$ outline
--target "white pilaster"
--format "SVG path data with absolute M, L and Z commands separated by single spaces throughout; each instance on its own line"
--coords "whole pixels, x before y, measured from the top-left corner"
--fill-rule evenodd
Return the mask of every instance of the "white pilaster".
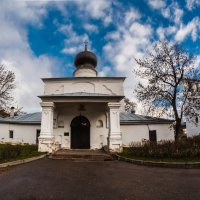
M 43 102 L 41 103 L 42 111 L 41 128 L 41 133 L 39 139 L 39 151 L 42 152 L 47 152 L 52 153 L 54 147 L 54 143 L 53 126 L 53 119 L 54 107 L 54 103 L 52 102 Z
M 110 151 L 116 152 L 120 152 L 122 149 L 122 138 L 120 128 L 120 113 L 119 109 L 121 104 L 117 102 L 115 103 L 108 103 L 109 113 L 109 122 L 110 120 L 109 127 L 109 147 Z

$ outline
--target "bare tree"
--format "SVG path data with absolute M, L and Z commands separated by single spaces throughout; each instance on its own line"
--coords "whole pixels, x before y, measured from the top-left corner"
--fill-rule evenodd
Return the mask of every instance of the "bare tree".
M 135 108 L 136 110 L 137 104 L 134 102 L 130 101 L 130 99 L 126 98 L 124 98 L 125 107 L 125 111 L 128 112 L 135 113 Z
M 145 59 L 135 59 L 139 67 L 135 72 L 140 78 L 148 79 L 148 83 L 146 84 L 139 83 L 136 90 L 137 98 L 144 103 L 145 107 L 147 104 L 149 107 L 149 112 L 152 113 L 156 112 L 158 116 L 163 116 L 163 115 L 171 117 L 175 120 L 175 125 L 174 129 L 175 133 L 175 139 L 177 140 L 181 131 L 181 122 L 184 116 L 198 116 L 198 111 L 199 104 L 191 101 L 190 95 L 191 83 L 192 82 L 188 81 L 193 79 L 195 75 L 194 64 L 194 57 L 187 53 L 176 44 L 172 44 L 167 41 L 162 41 L 164 42 L 159 42 L 154 45 L 151 51 Z
M 11 92 L 15 87 L 15 76 L 13 72 L 5 69 L 6 68 L 2 65 L 0 65 L 0 109 L 2 110 L 9 106 L 9 104 L 13 99 Z

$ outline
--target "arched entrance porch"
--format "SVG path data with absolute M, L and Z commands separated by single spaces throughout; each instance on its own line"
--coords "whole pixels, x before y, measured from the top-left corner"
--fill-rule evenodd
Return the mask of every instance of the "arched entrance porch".
M 89 120 L 85 117 L 80 115 L 74 118 L 71 123 L 71 149 L 90 149 L 90 124 Z

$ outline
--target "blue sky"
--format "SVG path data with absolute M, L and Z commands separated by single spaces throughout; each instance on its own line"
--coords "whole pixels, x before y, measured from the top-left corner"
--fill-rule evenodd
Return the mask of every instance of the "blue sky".
M 181 0 L 177 1 L 169 0 L 164 1 L 160 0 L 103 0 L 49 1 L 43 0 L 39 1 L 21 0 L 0 0 L 0 62 L 15 72 L 17 88 L 14 92 L 15 101 L 14 104 L 24 108 L 25 112 L 39 111 L 39 100 L 37 96 L 43 93 L 43 85 L 40 78 L 43 77 L 73 76 L 73 61 L 75 54 L 84 49 L 83 41 L 87 40 L 89 44 L 89 50 L 94 51 L 98 57 L 98 68 L 99 76 L 127 76 L 124 86 L 126 96 L 135 100 L 133 91 L 139 79 L 132 72 L 136 66 L 134 58 L 142 58 L 154 42 L 165 39 L 181 44 L 188 52 L 196 55 L 196 66 L 199 66 L 200 60 L 200 13 L 200 0 Z

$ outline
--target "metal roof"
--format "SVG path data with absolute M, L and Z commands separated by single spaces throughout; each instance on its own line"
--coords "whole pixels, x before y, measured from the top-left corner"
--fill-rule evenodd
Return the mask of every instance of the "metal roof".
M 120 115 L 120 124 L 128 124 L 126 125 L 131 124 L 168 124 L 173 122 L 173 120 L 164 119 L 162 118 L 158 118 L 146 116 L 135 114 L 136 113 L 121 112 Z
M 41 124 L 41 112 L 35 112 L 37 113 L 23 114 L 25 115 L 16 116 L 12 117 L 0 118 L 0 122 L 1 124 L 4 123 L 9 124 L 7 123 L 12 124 Z
M 132 113 L 123 112 L 121 113 L 120 114 L 120 124 L 123 125 L 149 124 L 168 124 L 173 122 L 173 120 L 169 120 L 160 118 L 156 118 L 140 115 Z M 35 113 L 27 114 L 24 115 L 12 117 L 2 118 L 0 118 L 0 123 L 13 124 L 36 124 L 41 124 L 41 113 L 39 112 Z

